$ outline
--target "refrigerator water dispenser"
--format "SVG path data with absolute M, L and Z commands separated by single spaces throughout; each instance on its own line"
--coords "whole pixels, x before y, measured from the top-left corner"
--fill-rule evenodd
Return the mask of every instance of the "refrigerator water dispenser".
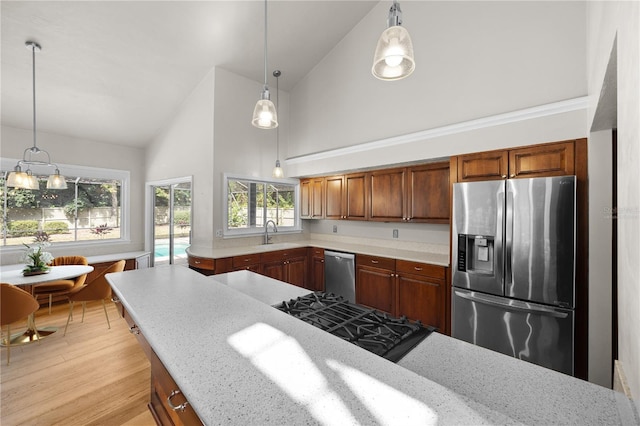
M 483 236 L 458 234 L 458 265 L 457 269 L 460 271 L 481 273 L 488 274 L 493 274 L 494 270 L 494 236 Z

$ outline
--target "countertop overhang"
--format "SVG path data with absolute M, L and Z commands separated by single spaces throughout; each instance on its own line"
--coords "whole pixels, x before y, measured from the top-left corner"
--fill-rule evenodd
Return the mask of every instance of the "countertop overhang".
M 107 279 L 149 343 L 205 424 L 505 424 L 526 423 L 567 424 L 632 424 L 638 422 L 630 401 L 618 392 L 434 333 L 396 365 L 269 306 L 275 297 L 294 295 L 301 289 L 246 271 L 206 277 L 183 266 L 165 266 L 106 275 Z M 274 287 L 274 297 L 263 289 Z

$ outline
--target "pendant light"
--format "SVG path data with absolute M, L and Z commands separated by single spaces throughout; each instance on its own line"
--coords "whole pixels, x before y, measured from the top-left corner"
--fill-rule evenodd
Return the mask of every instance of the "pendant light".
M 57 165 L 51 163 L 50 156 L 48 152 L 37 147 L 36 134 L 36 101 L 35 78 L 35 53 L 41 51 L 41 46 L 34 42 L 28 40 L 25 44 L 26 48 L 32 51 L 32 72 L 33 110 L 33 146 L 29 148 L 25 149 L 22 160 L 18 161 L 14 169 L 7 178 L 6 185 L 10 187 L 35 190 L 39 189 L 39 184 L 37 179 L 32 173 L 29 167 L 33 165 L 38 166 L 46 166 L 55 168 L 54 174 L 50 175 L 46 184 L 47 189 L 67 189 L 65 177 L 61 175 Z M 46 155 L 47 161 L 33 159 L 39 155 Z M 28 166 L 26 172 L 22 171 L 23 164 Z
M 272 173 L 272 177 L 277 178 L 284 178 L 284 173 L 281 167 L 279 159 L 279 126 L 276 130 L 276 144 L 277 152 L 275 166 Z M 276 109 L 279 108 L 279 78 L 282 74 L 280 70 L 275 70 L 273 73 L 274 77 L 276 77 L 276 83 L 277 87 L 276 92 Z
M 264 86 L 259 99 L 255 106 L 252 120 L 252 124 L 256 127 L 263 129 L 272 129 L 278 127 L 277 114 L 276 109 L 273 103 L 270 99 L 270 95 L 267 82 L 267 0 L 265 0 L 264 5 Z
M 402 22 L 402 13 L 400 6 L 396 0 L 394 0 L 389 12 L 387 23 L 388 27 L 382 34 L 379 39 L 375 52 L 372 70 L 373 75 L 379 79 L 384 80 L 397 80 L 402 79 L 410 75 L 415 70 L 415 65 L 412 42 L 407 30 L 401 26 Z

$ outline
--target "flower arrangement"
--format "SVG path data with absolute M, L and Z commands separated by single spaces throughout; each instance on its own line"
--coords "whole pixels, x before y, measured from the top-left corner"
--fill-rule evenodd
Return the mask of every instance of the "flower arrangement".
M 49 264 L 54 258 L 52 254 L 42 249 L 51 245 L 48 241 L 40 241 L 30 246 L 24 243 L 26 249 L 21 261 L 25 263 L 25 267 L 23 270 L 23 275 L 32 275 L 46 273 L 49 271 Z

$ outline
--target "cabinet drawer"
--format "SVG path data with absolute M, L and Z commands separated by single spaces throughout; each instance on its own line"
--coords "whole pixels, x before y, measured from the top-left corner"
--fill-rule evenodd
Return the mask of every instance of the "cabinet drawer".
M 306 248 L 296 248 L 288 250 L 281 250 L 263 253 L 260 255 L 261 263 L 281 261 L 288 260 L 293 258 L 307 255 Z
M 189 266 L 199 269 L 211 270 L 215 270 L 215 263 L 214 259 L 210 258 L 205 258 L 193 256 L 188 256 L 188 262 Z
M 135 322 L 131 317 L 126 309 L 125 310 L 123 306 L 122 313 L 123 311 L 123 317 L 129 327 L 130 332 L 135 335 L 136 338 L 143 350 L 148 359 L 151 360 L 151 348 L 149 344 L 146 340 L 144 336 Z
M 322 248 L 317 248 L 313 247 L 309 249 L 311 250 L 311 256 L 317 258 L 324 258 L 324 249 Z
M 359 266 L 367 266 L 385 269 L 395 270 L 396 260 L 388 258 L 375 256 L 363 255 L 356 255 L 356 264 Z
M 443 280 L 445 279 L 445 267 L 437 265 L 428 264 L 417 262 L 401 260 L 396 260 L 396 270 L 399 274 L 401 272 L 430 277 Z
M 260 254 L 252 254 L 250 255 L 234 256 L 232 262 L 233 268 L 243 268 L 248 266 L 255 265 L 260 263 Z

